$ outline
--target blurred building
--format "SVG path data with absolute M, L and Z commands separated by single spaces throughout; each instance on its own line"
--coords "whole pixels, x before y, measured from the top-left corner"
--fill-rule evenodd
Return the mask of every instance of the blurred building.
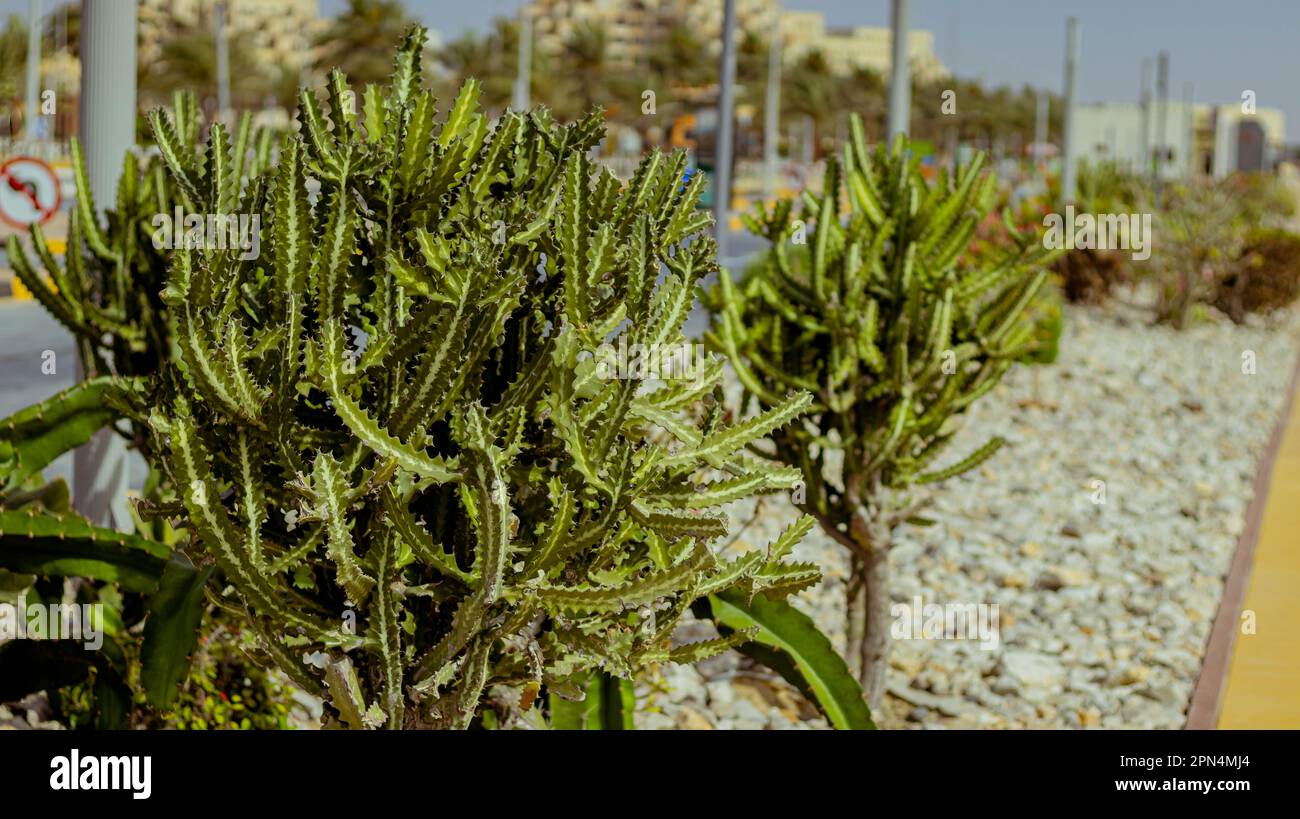
M 319 0 L 226 0 L 227 22 L 231 30 L 249 32 L 257 59 L 268 65 L 301 65 L 311 60 L 313 36 L 321 29 Z M 146 61 L 154 59 L 159 53 L 171 18 L 188 25 L 211 19 L 217 0 L 139 0 L 138 20 L 139 60 Z
M 1159 167 L 1161 175 L 1168 178 L 1208 175 L 1219 177 L 1239 171 L 1270 170 L 1285 153 L 1285 116 L 1279 109 L 1259 107 L 1253 114 L 1244 114 L 1240 104 L 1214 106 L 1170 101 L 1163 105 L 1154 101 L 1145 108 L 1138 103 L 1102 103 L 1078 106 L 1074 159 L 1092 163 L 1112 161 L 1131 170 L 1149 172 L 1153 166 L 1153 157 L 1160 157 Z
M 850 28 L 828 28 L 821 12 L 786 11 L 782 14 L 781 25 L 785 62 L 793 61 L 812 51 L 821 51 L 833 73 L 847 74 L 858 68 L 869 69 L 885 77 L 890 73 L 892 57 L 892 34 L 888 27 L 855 26 Z M 908 57 L 913 76 L 924 83 L 948 78 L 951 74 L 935 54 L 933 32 L 914 29 L 909 32 L 907 42 Z
M 592 24 L 603 28 L 606 36 L 608 60 L 615 65 L 633 65 L 652 51 L 675 25 L 684 25 L 712 56 L 720 52 L 723 26 L 723 3 L 702 0 L 532 0 L 527 10 L 534 20 L 535 35 L 539 48 L 557 53 L 579 25 Z M 885 27 L 829 28 L 821 12 L 785 9 L 775 0 L 736 0 L 738 37 L 749 31 L 767 40 L 775 17 L 779 11 L 785 62 L 795 62 L 811 51 L 821 51 L 834 74 L 847 74 L 856 68 L 866 68 L 887 76 L 892 60 L 891 32 Z M 908 37 L 908 51 L 914 75 L 924 81 L 946 78 L 950 74 L 935 55 L 933 33 L 914 29 Z

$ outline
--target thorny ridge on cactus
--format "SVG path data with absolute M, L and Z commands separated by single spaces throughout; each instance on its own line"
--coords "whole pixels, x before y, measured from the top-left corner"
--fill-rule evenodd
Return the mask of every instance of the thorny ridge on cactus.
M 932 186 L 919 173 L 919 157 L 909 157 L 905 140 L 869 153 L 860 120 L 855 114 L 841 160 L 828 161 L 822 197 L 804 192 L 800 219 L 809 221 L 807 254 L 791 253 L 797 229 L 794 203 L 787 199 L 744 219 L 749 229 L 771 241 L 768 258 L 739 283 L 724 272 L 707 296 L 714 323 L 705 338 L 711 348 L 728 356 L 743 387 L 742 412 L 754 401 L 763 412 L 780 404 L 787 389 L 808 390 L 815 399 L 805 420 L 772 432 L 770 444 L 753 448 L 760 455 L 798 467 L 809 481 L 802 510 L 815 516 L 828 534 L 851 551 L 851 574 L 848 591 L 848 662 L 856 669 L 873 708 L 883 692 L 888 611 L 887 554 L 895 528 L 918 517 L 927 500 L 922 486 L 968 472 L 990 457 L 1003 443 L 997 438 L 948 466 L 935 467 L 967 407 L 991 389 L 1011 365 L 1035 349 L 1034 326 L 1023 314 L 1048 275 L 1042 268 L 1051 256 L 1038 241 L 1004 225 L 1014 242 L 1002 258 L 970 270 L 959 259 L 990 206 L 995 180 L 978 155 L 951 178 L 944 170 Z M 844 456 L 837 475 L 828 466 L 827 455 L 837 449 Z
M 486 707 L 508 724 L 536 724 L 538 692 L 569 697 L 593 668 L 625 678 L 648 663 L 696 661 L 748 638 L 748 633 L 673 648 L 673 629 L 692 601 L 729 588 L 778 599 L 820 581 L 816 566 L 787 561 L 794 537 L 729 560 L 714 555 L 708 545 L 726 532 L 725 518 L 708 511 L 748 494 L 791 488 L 800 475 L 744 456 L 745 447 L 790 423 L 812 400 L 795 391 L 753 419 L 729 425 L 719 402 L 722 361 L 712 359 L 699 379 L 648 383 L 597 378 L 591 351 L 622 334 L 643 345 L 679 343 L 697 281 L 716 268 L 707 217 L 695 209 L 701 183 L 682 184 L 685 156 L 651 153 L 625 187 L 586 155 L 602 136 L 600 113 L 560 126 L 543 110 L 505 113 L 493 126 L 477 106 L 478 84 L 468 81 L 442 123 L 435 124 L 435 99 L 419 85 L 423 29 L 414 29 L 401 46 L 390 88 L 366 87 L 361 117 L 349 110 L 346 79 L 336 71 L 328 83 L 328 114 L 311 90 L 301 92 L 301 134 L 284 138 L 275 170 L 242 181 L 224 129 L 215 124 L 202 156 L 187 150 L 165 113 L 149 117 L 170 175 L 193 208 L 261 213 L 263 254 L 249 261 L 232 251 L 178 248 L 164 295 L 175 322 L 181 365 L 162 379 L 150 423 L 163 440 L 193 558 L 218 565 L 229 588 L 215 600 L 247 614 L 268 657 L 305 689 L 325 694 L 338 721 L 350 727 L 468 727 Z

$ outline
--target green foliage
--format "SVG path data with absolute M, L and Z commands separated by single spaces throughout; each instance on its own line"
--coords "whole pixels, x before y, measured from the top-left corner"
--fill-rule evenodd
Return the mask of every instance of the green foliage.
M 327 696 L 332 723 L 349 727 L 465 727 L 526 719 L 533 703 L 580 695 L 594 671 L 626 679 L 646 663 L 697 659 L 730 646 L 671 647 L 677 618 L 695 599 L 731 588 L 778 599 L 807 580 L 807 569 L 762 552 L 723 562 L 707 546 L 726 531 L 725 519 L 709 511 L 736 496 L 789 487 L 790 474 L 743 457 L 744 447 L 792 420 L 810 399 L 795 393 L 753 421 L 728 427 L 715 400 L 721 365 L 713 361 L 695 380 L 646 381 L 601 379 L 592 356 L 603 343 L 677 346 L 696 282 L 715 268 L 706 217 L 695 210 L 700 184 L 681 185 L 686 156 L 651 154 L 625 188 L 587 158 L 603 134 L 598 113 L 563 127 L 543 111 L 504 114 L 493 126 L 477 106 L 478 84 L 467 82 L 443 121 L 436 122 L 434 99 L 420 86 L 422 29 L 404 41 L 389 88 L 367 88 L 362 118 L 345 106 L 347 80 L 337 71 L 330 78 L 328 114 L 313 91 L 302 91 L 300 134 L 284 139 L 275 172 L 238 184 L 223 128 L 214 124 L 203 162 L 175 139 L 170 118 L 157 111 L 149 117 L 172 178 L 198 207 L 261 214 L 261 257 L 253 261 L 216 249 L 177 250 L 164 294 L 177 328 L 180 365 L 159 380 L 152 427 L 166 441 L 167 463 L 193 553 L 214 561 L 269 657 L 301 687 Z
M 1260 229 L 1249 234 L 1240 258 L 1218 285 L 1213 304 L 1240 324 L 1249 313 L 1264 313 L 1287 306 L 1300 298 L 1300 236 L 1283 230 Z
M 31 244 L 43 271 L 36 268 L 19 238 L 9 237 L 8 254 L 16 273 L 47 312 L 70 331 L 80 351 L 87 380 L 0 421 L 0 568 L 30 575 L 37 587 L 47 576 L 56 587 L 76 588 L 79 602 L 100 604 L 137 624 L 148 613 L 142 633 L 118 631 L 100 652 L 82 652 L 88 656 L 72 666 L 78 675 L 95 677 L 78 693 L 97 714 L 100 726 L 139 721 L 147 716 L 135 706 L 168 707 L 188 669 L 203 600 L 201 588 L 210 571 L 196 569 L 174 548 L 175 534 L 161 514 L 138 520 L 135 534 L 101 528 L 71 513 L 64 482 L 42 484 L 41 471 L 59 456 L 83 444 L 104 427 L 124 436 L 152 465 L 156 455 L 146 418 L 145 380 L 166 369 L 174 353 L 172 319 L 161 297 L 169 250 L 153 240 L 157 216 L 193 210 L 188 193 L 165 174 L 162 161 L 126 154 L 115 203 L 101 220 L 92 197 L 80 145 L 73 140 L 73 168 L 79 194 L 70 218 L 67 253 L 61 262 L 52 252 L 39 226 L 31 227 Z M 236 151 L 241 157 L 231 173 L 257 175 L 269 159 L 269 140 L 254 136 L 249 116 L 240 123 Z M 201 125 L 193 95 L 176 95 L 172 147 L 193 152 Z M 155 468 L 147 478 L 141 508 L 152 509 L 167 490 L 164 476 Z M 64 647 L 39 642 L 20 651 L 58 654 Z M 57 673 L 45 680 L 37 666 L 30 681 L 48 689 L 59 681 Z M 125 658 L 139 656 L 144 672 L 135 676 Z
M 1000 438 L 947 467 L 934 467 L 968 406 L 991 389 L 1014 362 L 1031 356 L 1040 344 L 1025 311 L 1047 278 L 1042 266 L 1053 258 L 1036 236 L 1005 226 L 1012 242 L 984 265 L 961 264 L 961 257 L 987 213 L 995 184 L 980 155 L 952 176 L 942 170 L 935 185 L 927 184 L 904 142 L 869 153 L 860 121 L 854 116 L 841 161 L 829 161 L 821 199 L 805 193 L 797 215 L 793 202 L 783 201 L 746 219 L 749 229 L 771 241 L 767 262 L 738 283 L 725 273 L 706 298 L 714 319 L 706 341 L 730 359 L 744 388 L 740 413 L 752 405 L 769 412 L 789 389 L 808 389 L 815 397 L 807 421 L 776 430 L 761 454 L 798 467 L 808 483 L 803 508 L 855 555 L 855 574 L 885 566 L 878 556 L 889 546 L 892 530 L 915 515 L 923 499 L 914 487 L 948 478 L 974 468 L 998 449 Z M 858 666 L 874 705 L 884 677 L 872 678 Z M 790 247 L 806 232 L 808 254 L 793 254 Z M 865 618 L 865 611 L 850 611 L 851 619 Z
M 1230 273 L 1241 253 L 1248 223 L 1236 195 L 1225 185 L 1211 181 L 1195 181 L 1170 186 L 1165 192 L 1153 228 L 1156 241 L 1147 276 L 1156 289 L 1155 319 L 1181 329 L 1190 324 L 1195 307 L 1213 302 L 1220 281 Z
M 867 730 L 875 728 L 860 688 L 841 657 L 834 650 L 826 636 L 817 629 L 809 617 L 783 601 L 773 601 L 761 596 L 748 600 L 733 591 L 727 591 L 710 597 L 700 611 L 712 617 L 725 637 L 738 631 L 757 629 L 753 638 L 739 645 L 738 650 L 774 670 L 803 693 L 836 729 Z

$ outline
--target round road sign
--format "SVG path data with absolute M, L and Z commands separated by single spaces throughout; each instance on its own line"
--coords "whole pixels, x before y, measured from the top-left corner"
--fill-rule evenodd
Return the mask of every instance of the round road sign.
M 45 223 L 58 211 L 62 201 L 62 194 L 58 179 L 53 169 L 40 159 L 25 156 L 12 158 L 0 165 L 0 220 L 13 227 L 23 229 L 34 223 Z

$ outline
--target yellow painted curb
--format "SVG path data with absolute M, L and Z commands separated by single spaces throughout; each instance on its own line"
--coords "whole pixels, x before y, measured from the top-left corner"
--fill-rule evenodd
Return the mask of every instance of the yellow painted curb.
M 1271 477 L 1248 588 L 1237 633 L 1218 723 L 1219 729 L 1300 729 L 1300 630 L 1295 625 L 1300 622 L 1300 424 L 1300 399 L 1293 402 Z M 1242 630 L 1250 627 L 1252 616 L 1255 634 Z

